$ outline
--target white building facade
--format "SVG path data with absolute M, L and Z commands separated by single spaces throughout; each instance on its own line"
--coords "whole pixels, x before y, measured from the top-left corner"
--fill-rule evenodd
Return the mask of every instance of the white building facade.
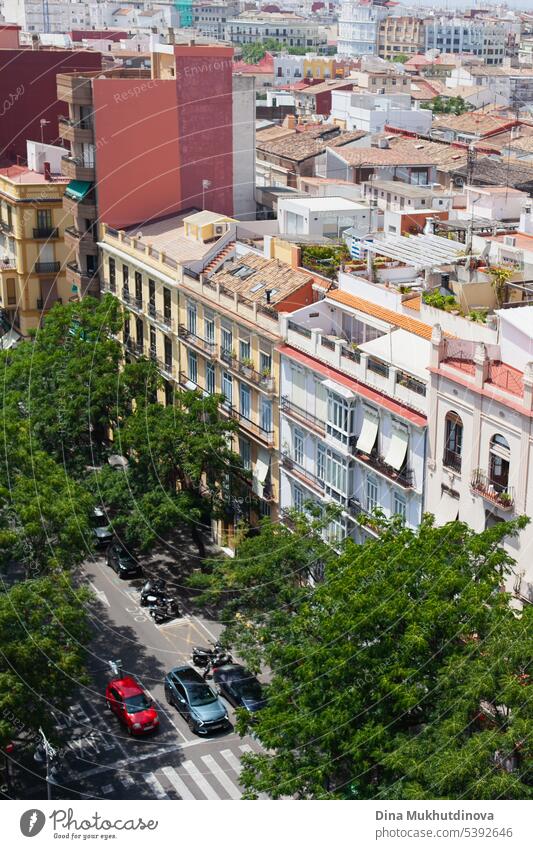
M 280 514 L 284 517 L 290 509 L 303 510 L 308 501 L 322 505 L 332 501 L 340 507 L 340 517 L 325 533 L 334 544 L 349 535 L 358 542 L 375 533 L 372 523 L 373 511 L 379 507 L 388 518 L 399 513 L 409 527 L 416 528 L 420 523 L 423 508 L 426 431 L 426 398 L 425 375 L 420 365 L 429 355 L 428 329 L 420 323 L 422 336 L 410 333 L 394 323 L 402 318 L 391 311 L 377 310 L 372 302 L 366 302 L 368 312 L 361 311 L 362 299 L 350 293 L 359 291 L 357 278 L 342 274 L 341 289 L 316 304 L 302 309 L 283 319 L 285 343 L 281 348 L 280 455 Z
M 333 90 L 332 95 L 332 102 L 330 120 L 338 123 L 348 131 L 361 130 L 371 133 L 381 133 L 387 125 L 417 133 L 428 133 L 432 123 L 432 111 L 427 109 L 412 108 L 410 94 L 388 95 L 363 95 L 344 90 Z
M 380 23 L 390 12 L 385 6 L 371 3 L 362 4 L 353 0 L 343 0 L 338 21 L 338 35 L 337 50 L 339 55 L 353 56 L 378 55 L 378 40 Z
M 501 65 L 505 56 L 506 44 L 506 30 L 503 25 L 480 21 L 479 19 L 468 20 L 443 16 L 425 20 L 425 51 L 434 49 L 444 53 L 469 53 L 481 57 L 487 65 Z

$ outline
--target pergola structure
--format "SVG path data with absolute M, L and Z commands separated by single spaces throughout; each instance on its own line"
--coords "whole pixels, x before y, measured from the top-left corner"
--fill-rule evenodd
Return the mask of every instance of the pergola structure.
M 387 236 L 382 239 L 376 238 L 371 241 L 365 241 L 362 246 L 368 252 L 395 260 L 416 268 L 423 269 L 457 262 L 464 257 L 465 247 L 463 243 L 434 235 L 419 234 L 411 237 L 397 236 Z

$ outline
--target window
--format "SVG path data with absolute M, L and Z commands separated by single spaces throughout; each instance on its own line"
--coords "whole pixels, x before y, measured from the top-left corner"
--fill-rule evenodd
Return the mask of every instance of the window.
M 453 411 L 446 414 L 445 425 L 445 442 L 443 464 L 457 471 L 461 471 L 461 458 L 463 434 L 463 426 L 461 418 Z
M 232 403 L 233 388 L 232 383 L 232 376 L 226 372 L 222 372 L 222 393 L 226 400 L 227 404 L 231 405 Z
M 187 302 L 187 329 L 190 334 L 196 335 L 197 319 L 197 309 L 196 304 L 192 302 Z
M 215 338 L 215 324 L 213 316 L 210 314 L 206 314 L 204 309 L 204 332 L 206 341 L 214 344 Z
M 231 330 L 222 326 L 221 331 L 222 348 L 224 352 L 231 354 L 233 346 L 233 335 Z
M 172 351 L 172 342 L 170 338 L 164 335 L 164 359 L 166 368 L 172 370 L 172 358 L 173 360 Z
M 171 293 L 168 288 L 164 287 L 163 290 L 163 299 L 164 315 L 164 319 L 169 322 L 171 321 Z
M 261 399 L 260 418 L 260 425 L 263 431 L 270 433 L 272 430 L 272 402 L 265 399 Z
M 299 512 L 303 512 L 305 498 L 303 489 L 297 485 L 293 485 L 293 507 Z
M 205 385 L 206 391 L 210 394 L 215 394 L 215 366 L 211 363 L 206 363 L 205 370 Z
M 188 376 L 189 380 L 196 384 L 198 383 L 198 379 L 197 356 L 195 352 L 188 350 Z
M 52 215 L 52 210 L 49 209 L 37 210 L 37 228 L 42 231 L 51 230 L 53 226 Z
M 260 351 L 259 360 L 260 373 L 262 374 L 271 373 L 272 367 L 272 359 L 271 354 L 267 353 L 263 351 Z
M 241 339 L 239 343 L 239 358 L 241 362 L 245 361 L 250 360 L 251 356 L 251 349 L 250 340 Z
M 155 328 L 151 327 L 150 330 L 150 354 L 153 358 L 157 355 L 156 334 Z
M 136 300 L 140 303 L 142 303 L 142 274 L 139 272 L 135 272 L 135 294 Z
M 152 315 L 155 311 L 155 281 L 150 278 L 148 282 L 149 284 L 149 313 Z
M 510 450 L 509 444 L 505 438 L 499 434 L 495 434 L 492 438 L 490 443 L 489 458 L 489 474 L 490 484 L 498 493 L 507 492 L 509 480 Z
M 251 459 L 251 446 L 249 441 L 239 436 L 239 452 L 242 462 L 244 469 L 250 470 L 252 466 Z
M 321 481 L 325 481 L 326 467 L 326 449 L 324 444 L 318 442 L 317 446 L 316 461 L 316 477 Z
M 405 522 L 406 516 L 406 501 L 404 497 L 399 494 L 394 493 L 393 498 L 393 513 L 401 517 Z
M 369 512 L 373 511 L 378 505 L 378 486 L 375 480 L 371 478 L 367 478 L 366 487 L 366 510 Z
M 327 541 L 334 546 L 344 540 L 346 536 L 346 526 L 342 519 L 335 519 L 327 526 Z
M 116 266 L 115 259 L 110 257 L 109 260 L 109 277 L 110 289 L 115 292 L 116 286 Z
M 142 318 L 136 318 L 136 337 L 138 345 L 142 348 L 144 339 L 144 326 Z
M 125 293 L 128 293 L 129 289 L 129 269 L 127 265 L 123 265 L 122 268 L 123 284 L 123 288 Z
M 353 406 L 348 404 L 348 402 L 333 393 L 328 394 L 327 433 L 340 441 L 344 444 L 348 444 L 351 435 L 353 431 L 353 417 L 354 413 Z
M 251 419 L 251 395 L 250 388 L 241 382 L 240 387 L 240 411 L 243 416 L 248 419 Z
M 328 486 L 342 493 L 347 493 L 347 465 L 344 459 L 332 451 L 328 451 L 326 458 L 326 481 Z
M 304 435 L 302 431 L 296 428 L 295 427 L 293 434 L 293 459 L 299 466 L 303 466 L 304 462 Z

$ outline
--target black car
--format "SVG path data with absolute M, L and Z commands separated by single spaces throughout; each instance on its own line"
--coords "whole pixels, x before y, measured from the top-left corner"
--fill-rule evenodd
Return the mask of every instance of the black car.
M 215 693 L 196 670 L 186 665 L 172 669 L 166 676 L 164 683 L 166 699 L 168 703 L 176 707 L 180 714 L 187 720 L 190 730 L 200 735 L 206 735 L 210 732 L 227 729 L 231 727 L 226 709 Z
M 238 664 L 229 664 L 215 669 L 213 676 L 219 694 L 225 698 L 235 707 L 245 708 L 250 713 L 255 713 L 265 706 L 266 702 L 263 695 L 260 683 L 246 668 Z
M 140 565 L 135 559 L 124 547 L 121 543 L 115 541 L 108 547 L 106 555 L 106 562 L 117 574 L 120 578 L 136 578 L 142 576 L 142 570 Z

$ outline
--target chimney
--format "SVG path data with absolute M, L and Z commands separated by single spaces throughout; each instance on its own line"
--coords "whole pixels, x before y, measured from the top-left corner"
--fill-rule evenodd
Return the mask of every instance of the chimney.
M 168 44 L 175 44 L 175 32 L 173 27 L 169 27 L 168 30 Z
M 266 290 L 265 291 L 266 303 L 269 304 L 271 303 L 271 294 L 272 290 L 268 289 Z
M 533 224 L 532 201 L 528 200 L 525 205 L 523 211 L 520 216 L 519 232 L 530 235 L 533 235 Z
M 32 34 L 31 41 L 32 50 L 38 50 L 39 48 L 39 35 L 37 34 Z
M 50 163 L 45 161 L 43 164 L 43 172 L 45 180 L 50 181 L 52 180 Z

